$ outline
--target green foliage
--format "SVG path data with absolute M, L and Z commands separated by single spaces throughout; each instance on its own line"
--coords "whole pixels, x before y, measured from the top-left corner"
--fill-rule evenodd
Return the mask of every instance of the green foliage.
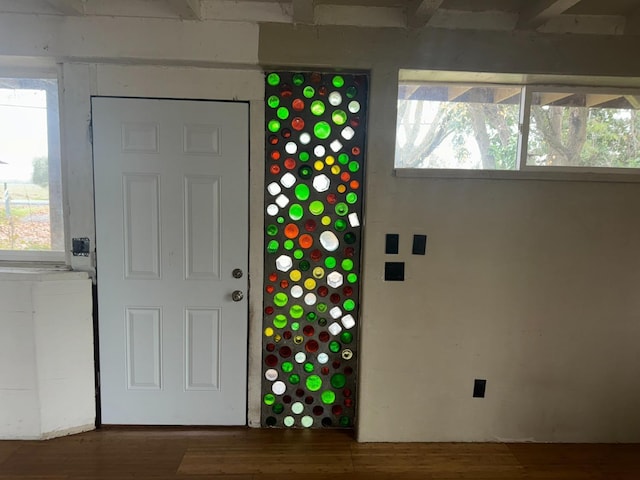
M 48 186 L 49 180 L 49 171 L 48 158 L 44 157 L 33 158 L 32 164 L 33 166 L 33 172 L 32 179 L 33 183 L 44 187 Z

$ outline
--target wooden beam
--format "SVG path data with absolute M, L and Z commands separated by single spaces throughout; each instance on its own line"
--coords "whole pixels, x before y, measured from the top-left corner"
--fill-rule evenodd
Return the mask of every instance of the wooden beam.
M 632 107 L 637 110 L 640 110 L 640 96 L 630 95 L 626 95 L 625 98 Z
M 540 99 L 539 106 L 545 106 L 573 95 L 573 93 L 540 93 Z
M 81 0 L 46 0 L 51 6 L 64 15 L 71 16 L 75 16 L 84 15 L 84 2 Z
M 315 0 L 292 0 L 293 12 L 293 22 L 296 24 L 315 24 Z
M 494 91 L 493 102 L 496 104 L 503 102 L 512 98 L 518 95 L 522 92 L 522 88 L 495 88 Z
M 407 26 L 411 28 L 420 28 L 426 25 L 434 14 L 440 7 L 444 0 L 410 0 L 408 5 L 407 14 Z
M 167 0 L 168 2 L 181 19 L 190 20 L 203 20 L 203 4 L 202 0 Z
M 595 94 L 586 94 L 585 106 L 589 108 L 598 106 L 607 103 L 611 101 L 622 97 L 622 95 L 617 95 Z
M 452 102 L 456 100 L 462 96 L 466 93 L 470 91 L 474 87 L 463 86 L 459 86 L 461 87 L 449 87 L 448 90 L 448 101 Z
M 640 35 L 640 9 L 637 9 L 627 16 L 625 20 L 625 29 L 624 31 L 625 35 Z
M 525 2 L 525 6 L 520 13 L 517 25 L 517 28 L 526 29 L 534 29 L 544 24 L 553 17 L 560 15 L 581 1 L 579 0 L 530 0 Z

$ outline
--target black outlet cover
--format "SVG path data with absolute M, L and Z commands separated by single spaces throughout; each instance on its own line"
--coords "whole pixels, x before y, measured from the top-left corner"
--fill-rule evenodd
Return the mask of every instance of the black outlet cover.
M 399 254 L 399 234 L 386 234 L 385 249 L 385 254 Z
M 385 262 L 385 275 L 384 277 L 385 281 L 404 281 L 405 263 L 403 262 Z
M 485 396 L 486 384 L 486 380 L 482 379 L 475 379 L 474 383 L 473 396 L 475 398 L 484 398 Z
M 426 253 L 427 235 L 414 235 L 413 239 L 412 254 L 417 255 L 425 255 Z
M 72 252 L 73 256 L 89 256 L 90 252 L 90 239 L 85 237 L 80 238 L 72 238 Z

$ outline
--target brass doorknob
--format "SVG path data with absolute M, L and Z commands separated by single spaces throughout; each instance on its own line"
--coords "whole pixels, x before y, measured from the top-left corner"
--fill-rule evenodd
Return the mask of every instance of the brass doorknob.
M 244 297 L 243 292 L 239 290 L 237 290 L 232 293 L 232 299 L 234 302 L 238 302 L 242 300 Z

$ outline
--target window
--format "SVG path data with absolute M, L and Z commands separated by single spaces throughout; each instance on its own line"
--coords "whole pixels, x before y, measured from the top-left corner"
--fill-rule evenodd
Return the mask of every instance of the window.
M 438 83 L 440 84 L 401 80 L 399 87 L 395 165 L 397 169 L 508 170 L 602 171 L 625 172 L 640 168 L 640 94 L 629 91 L 588 87 L 544 87 L 509 85 Z
M 35 260 L 64 261 L 64 230 L 62 210 L 58 92 L 57 80 L 53 78 L 5 78 L 0 79 L 0 260 L 30 261 Z

